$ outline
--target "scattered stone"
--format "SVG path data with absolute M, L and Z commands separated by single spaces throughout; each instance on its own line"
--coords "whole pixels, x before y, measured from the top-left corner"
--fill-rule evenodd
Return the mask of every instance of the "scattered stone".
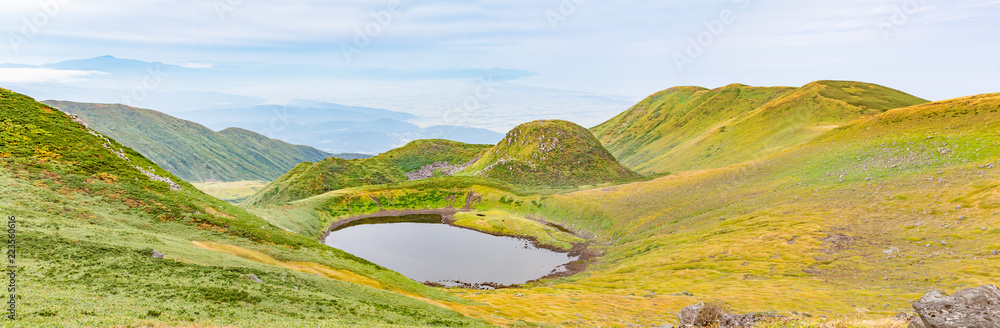
M 681 309 L 677 314 L 679 320 L 678 325 L 681 327 L 692 326 L 696 326 L 696 322 L 701 312 L 705 305 L 704 303 L 699 303 L 692 305 L 688 306 Z
M 944 328 L 971 327 L 994 328 L 1000 327 L 1000 289 L 992 285 L 986 285 L 978 287 L 965 289 L 957 291 L 951 296 L 935 291 L 927 293 L 918 301 L 912 304 L 926 328 Z
M 247 279 L 263 284 L 265 283 L 254 274 L 251 274 L 247 276 Z
M 996 250 L 991 250 L 991 255 L 1000 255 L 1000 251 Z
M 159 259 L 163 259 L 165 254 L 157 251 L 153 249 L 152 254 L 152 258 Z
M 759 322 L 766 319 L 775 319 L 786 318 L 783 316 L 770 314 L 754 313 L 750 313 L 746 314 L 729 314 L 723 315 L 719 322 L 718 328 L 747 328 L 752 327 Z
M 674 326 L 670 324 L 662 324 L 658 326 L 655 326 L 655 328 L 674 328 Z
M 480 159 L 481 156 L 473 159 L 465 163 L 453 165 L 446 161 L 441 161 L 430 164 L 413 171 L 405 173 L 409 181 L 421 180 L 433 177 L 435 172 L 439 172 L 444 176 L 450 176 L 470 166 Z
M 730 314 L 721 303 L 699 303 L 682 308 L 677 315 L 679 320 L 678 327 L 707 327 L 730 328 L 748 328 L 753 326 L 759 322 L 766 319 L 779 319 L 787 317 L 778 315 L 762 313 Z

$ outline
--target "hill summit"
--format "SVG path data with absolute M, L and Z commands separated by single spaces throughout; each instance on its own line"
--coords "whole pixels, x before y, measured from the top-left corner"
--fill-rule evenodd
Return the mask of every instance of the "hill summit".
M 584 185 L 602 183 L 635 177 L 638 175 L 620 164 L 587 129 L 571 122 L 559 120 L 539 120 L 520 125 L 511 130 L 499 143 L 459 175 L 470 175 L 495 179 L 511 183 L 530 185 Z
M 758 87 L 734 84 L 710 90 L 698 87 L 675 87 L 654 94 L 612 119 L 593 128 L 593 132 L 623 164 L 640 173 L 677 172 L 721 167 L 760 158 L 783 151 L 801 144 L 853 120 L 881 113 L 891 109 L 921 104 L 927 101 L 894 89 L 868 83 L 845 81 L 817 81 L 798 88 L 786 87 Z

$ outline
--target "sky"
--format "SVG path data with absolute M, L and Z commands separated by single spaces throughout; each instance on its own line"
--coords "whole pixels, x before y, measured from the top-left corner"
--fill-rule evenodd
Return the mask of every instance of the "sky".
M 339 67 L 411 69 L 498 68 L 522 70 L 536 73 L 515 82 L 529 86 L 641 98 L 654 92 L 677 85 L 694 85 L 712 88 L 734 83 L 762 86 L 800 86 L 815 80 L 835 79 L 880 83 L 933 101 L 1000 90 L 1000 1 L 940 0 L 844 0 L 836 1 L 766 0 L 676 1 L 600 0 L 330 0 L 6 0 L 0 3 L 0 63 L 40 64 L 105 55 L 199 67 L 225 62 L 295 63 Z M 14 80 L 32 80 L 31 76 L 7 77 Z M 2 74 L 13 75 L 29 73 L 7 70 Z

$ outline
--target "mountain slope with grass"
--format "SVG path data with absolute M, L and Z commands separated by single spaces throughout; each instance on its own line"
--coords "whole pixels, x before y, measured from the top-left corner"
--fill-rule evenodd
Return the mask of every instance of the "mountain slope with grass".
M 1000 168 L 1000 94 L 987 94 L 899 108 L 853 120 L 784 151 L 720 168 L 683 172 L 651 180 L 559 194 L 534 194 L 486 179 L 454 177 L 342 190 L 288 204 L 290 210 L 280 219 L 292 226 L 314 229 L 314 235 L 343 218 L 385 210 L 454 207 L 543 219 L 591 239 L 590 249 L 601 253 L 582 274 L 501 290 L 479 291 L 452 289 L 447 292 L 483 304 L 455 307 L 462 313 L 510 326 L 531 322 L 563 326 L 580 325 L 618 327 L 675 324 L 678 309 L 701 302 L 718 301 L 741 312 L 770 312 L 805 321 L 801 326 L 875 327 L 906 327 L 906 322 L 886 320 L 902 312 L 912 312 L 912 303 L 930 290 L 953 290 L 1000 282 Z M 461 197 L 474 192 L 478 198 Z
M 899 91 L 868 83 L 840 81 L 816 81 L 800 88 L 780 87 L 754 87 L 736 84 L 710 90 L 696 87 L 676 87 L 654 94 L 616 117 L 591 129 L 601 142 L 625 165 L 641 173 L 664 173 L 720 167 L 770 155 L 803 143 L 852 120 L 880 113 L 890 109 L 920 104 L 927 101 Z
M 523 124 L 514 128 L 494 147 L 487 152 L 479 160 L 458 174 L 488 178 L 515 184 L 532 185 L 571 186 L 598 184 L 637 177 L 634 172 L 623 166 L 612 156 L 588 130 L 568 121 L 554 120 L 541 120 Z
M 18 320 L 32 326 L 302 326 L 329 327 L 356 326 L 481 326 L 485 324 L 441 307 L 468 302 L 417 283 L 398 274 L 308 238 L 279 229 L 262 218 L 204 194 L 135 151 L 87 127 L 57 109 L 5 89 L 0 89 L 0 206 L 0 214 L 17 220 Z M 154 257 L 155 251 L 165 254 L 162 259 Z
M 297 200 L 321 194 L 329 191 L 352 187 L 402 182 L 416 178 L 407 174 L 425 168 L 444 167 L 463 164 L 477 158 L 492 146 L 488 145 L 474 145 L 440 139 L 415 140 L 404 146 L 370 158 L 358 160 L 345 160 L 337 158 L 329 158 L 315 163 L 307 162 L 300 164 L 266 186 L 248 199 L 246 203 L 255 205 L 278 204 Z
M 45 101 L 46 104 L 76 115 L 89 126 L 97 131 L 123 143 L 127 147 L 134 149 L 177 176 L 187 181 L 213 181 L 272 180 L 301 162 L 321 160 L 334 155 L 306 146 L 292 145 L 282 141 L 268 138 L 255 132 L 237 128 L 229 128 L 216 132 L 196 123 L 179 119 L 156 111 L 115 104 L 95 104 L 58 101 Z

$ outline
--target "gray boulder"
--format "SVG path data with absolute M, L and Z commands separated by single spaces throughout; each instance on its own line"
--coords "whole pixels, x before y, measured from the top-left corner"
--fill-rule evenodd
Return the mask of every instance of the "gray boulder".
M 926 328 L 923 321 L 919 316 L 912 317 L 909 321 L 907 328 Z
M 152 258 L 159 259 L 163 259 L 165 254 L 154 250 L 152 252 Z
M 692 305 L 688 306 L 681 309 L 677 314 L 679 320 L 678 327 L 689 327 L 696 326 L 699 314 L 705 306 L 704 302 Z
M 912 305 L 923 324 L 924 328 L 1000 328 L 1000 289 L 992 285 L 986 285 L 978 287 L 960 290 L 951 295 L 938 292 L 929 292 Z M 911 323 L 911 327 L 919 327 Z

